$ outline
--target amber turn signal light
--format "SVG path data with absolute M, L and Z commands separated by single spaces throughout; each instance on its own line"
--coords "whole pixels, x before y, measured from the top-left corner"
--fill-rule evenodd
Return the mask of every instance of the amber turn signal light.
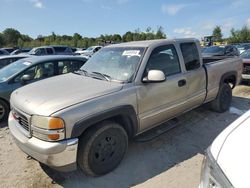
M 47 136 L 49 137 L 48 138 L 51 140 L 57 140 L 61 137 L 60 136 L 59 134 L 51 134 Z
M 49 121 L 49 130 L 60 129 L 64 128 L 64 123 L 62 119 L 58 118 L 51 118 Z

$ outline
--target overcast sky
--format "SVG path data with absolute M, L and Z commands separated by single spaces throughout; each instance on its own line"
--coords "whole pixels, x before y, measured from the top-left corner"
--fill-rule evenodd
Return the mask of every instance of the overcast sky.
M 221 25 L 224 36 L 228 36 L 232 27 L 236 28 L 240 28 L 244 25 L 250 26 L 250 0 L 191 0 L 187 1 L 181 0 L 0 0 L 0 33 L 6 28 L 11 27 L 18 29 L 22 34 L 28 34 L 33 37 L 40 35 L 48 35 L 53 31 L 57 34 L 64 34 L 71 35 L 76 32 L 84 36 L 91 37 L 96 37 L 102 34 L 123 34 L 127 31 L 133 31 L 139 27 L 143 32 L 149 26 L 156 30 L 158 26 L 162 26 L 168 37 L 195 37 L 199 38 L 202 36 L 211 34 L 213 29 L 217 25 Z

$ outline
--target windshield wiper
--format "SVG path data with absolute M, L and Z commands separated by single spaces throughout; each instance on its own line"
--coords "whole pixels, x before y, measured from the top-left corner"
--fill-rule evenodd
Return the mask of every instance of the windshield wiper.
M 84 73 L 85 77 L 86 75 L 87 77 L 88 73 L 86 70 L 80 69 L 76 71 L 73 72 L 80 75 L 84 75 L 81 73 Z
M 98 72 L 91 72 L 93 73 L 101 76 L 108 81 L 111 81 L 111 77 L 108 75 Z

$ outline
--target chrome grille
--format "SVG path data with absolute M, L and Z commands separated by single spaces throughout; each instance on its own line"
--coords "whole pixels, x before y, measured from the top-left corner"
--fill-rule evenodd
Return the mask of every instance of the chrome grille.
M 244 64 L 243 70 L 243 74 L 250 74 L 250 65 L 246 64 L 248 65 Z
M 13 109 L 12 108 L 12 112 L 14 117 L 18 122 L 21 126 L 23 128 L 27 131 L 29 132 L 29 127 L 28 118 L 20 113 Z

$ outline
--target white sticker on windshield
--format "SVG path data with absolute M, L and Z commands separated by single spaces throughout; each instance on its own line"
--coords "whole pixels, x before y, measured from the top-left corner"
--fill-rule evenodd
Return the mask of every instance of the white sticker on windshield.
M 140 51 L 138 50 L 125 50 L 122 55 L 123 56 L 140 56 Z
M 31 65 L 31 63 L 29 62 L 23 62 L 23 64 L 27 66 Z

